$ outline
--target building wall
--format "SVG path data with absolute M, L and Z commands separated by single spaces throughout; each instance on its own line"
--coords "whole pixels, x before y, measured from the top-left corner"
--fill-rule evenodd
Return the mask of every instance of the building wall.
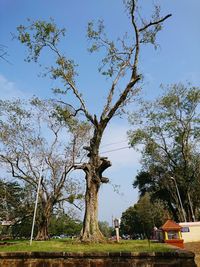
M 185 243 L 188 242 L 200 241 L 200 222 L 186 222 L 184 223 L 179 223 L 179 225 L 183 227 L 182 230 L 183 231 L 182 234 L 182 238 L 183 238 Z M 184 232 L 188 230 L 189 230 L 188 232 Z

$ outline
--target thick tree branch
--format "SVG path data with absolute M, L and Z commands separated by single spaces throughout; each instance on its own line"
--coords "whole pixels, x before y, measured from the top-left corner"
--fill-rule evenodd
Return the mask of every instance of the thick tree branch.
M 66 180 L 66 178 L 67 176 L 74 167 L 73 165 L 69 167 L 67 166 L 64 167 L 64 172 L 63 172 L 60 180 L 58 184 L 56 189 L 56 193 L 55 195 L 61 194 L 60 193 L 63 187 Z
M 129 94 L 133 87 L 140 79 L 139 75 L 138 77 L 134 78 L 136 79 L 132 81 L 132 79 L 130 82 L 122 93 L 119 98 L 114 105 L 110 110 L 107 116 L 104 120 L 105 122 L 106 120 L 106 125 L 114 115 L 121 105 L 122 104 L 123 104 L 126 99 L 128 94 Z
M 71 79 L 70 81 L 65 71 L 66 71 L 65 67 L 65 63 L 61 60 L 61 65 L 63 73 L 63 77 L 72 90 L 75 97 L 77 98 L 81 105 L 81 108 L 83 111 L 88 120 L 93 124 L 94 124 L 94 120 L 92 116 L 88 111 L 86 107 L 83 99 L 79 91 L 76 87 L 72 81 Z M 59 59 L 62 59 L 63 57 L 60 53 L 56 46 L 55 45 L 51 43 L 52 44 L 48 44 L 49 48 L 56 53 Z
M 159 20 L 157 21 L 151 22 L 146 25 L 138 30 L 140 31 L 138 32 L 141 32 L 147 29 L 152 26 L 157 25 L 160 23 L 164 22 L 165 20 L 172 16 L 172 14 L 169 14 Z
M 134 15 L 136 6 L 135 5 L 135 0 L 132 1 L 131 16 L 131 21 L 134 29 L 135 37 L 135 54 L 134 61 L 132 69 L 131 82 L 135 82 L 134 81 L 137 77 L 137 73 L 138 61 L 140 46 L 139 33 L 138 28 L 135 21 L 135 17 Z
M 3 155 L 0 155 L 1 158 L 10 165 L 11 169 L 12 176 L 15 178 L 18 178 L 23 180 L 27 182 L 35 187 L 37 186 L 37 182 L 24 172 L 19 166 L 18 159 L 15 161 L 17 161 L 15 165 L 9 158 L 8 158 Z M 16 172 L 15 168 L 17 168 L 21 173 L 21 174 Z
M 118 72 L 118 73 L 115 79 L 112 84 L 110 91 L 107 98 L 107 102 L 104 108 L 101 116 L 101 120 L 105 118 L 106 114 L 109 112 L 111 103 L 112 103 L 113 96 L 115 91 L 116 86 L 118 82 L 121 77 L 122 76 L 123 76 L 125 69 L 129 64 L 129 60 L 126 61 L 128 62 L 125 62 Z
M 73 111 L 73 113 L 70 113 L 68 117 L 68 118 L 72 117 L 76 117 L 79 112 L 84 112 L 84 111 L 81 107 L 77 109 L 75 109 L 73 105 L 70 104 L 60 100 L 57 100 L 56 102 L 61 104 L 64 105 L 69 108 L 70 107 Z

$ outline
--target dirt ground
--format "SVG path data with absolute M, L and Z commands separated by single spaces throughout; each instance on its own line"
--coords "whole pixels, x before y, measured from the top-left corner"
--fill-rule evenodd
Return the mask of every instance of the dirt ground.
M 200 267 L 200 242 L 192 242 L 190 243 L 185 243 L 184 246 L 185 244 L 185 249 L 191 251 L 195 253 L 195 261 L 198 267 Z

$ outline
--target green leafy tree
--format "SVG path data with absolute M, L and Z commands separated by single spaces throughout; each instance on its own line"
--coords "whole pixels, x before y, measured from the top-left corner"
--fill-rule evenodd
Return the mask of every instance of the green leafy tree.
M 153 193 L 153 195 L 161 199 L 165 199 L 168 203 L 168 207 L 179 220 L 184 220 L 183 214 L 177 194 L 176 182 L 180 193 L 187 220 L 192 220 L 194 213 L 197 217 L 200 203 L 196 196 L 200 188 L 199 180 L 200 168 L 199 144 L 200 146 L 200 116 L 199 112 L 200 100 L 200 90 L 198 87 L 186 86 L 182 84 L 176 84 L 169 87 L 165 94 L 154 101 L 143 103 L 141 110 L 139 114 L 140 118 L 137 118 L 138 114 L 133 114 L 130 119 L 134 129 L 129 132 L 130 141 L 133 147 L 139 144 L 143 144 L 142 157 L 143 168 L 134 182 L 134 187 L 138 187 L 142 195 L 147 191 Z
M 15 238 L 18 237 L 26 237 L 30 236 L 31 228 L 31 224 L 33 212 L 34 204 L 33 206 L 34 201 L 32 191 L 30 186 L 28 185 L 23 186 L 18 184 L 17 182 L 11 182 L 3 180 L 0 180 L 0 217 L 1 221 L 11 222 L 11 225 L 7 226 L 2 226 L 2 236 L 3 236 L 9 233 L 9 235 Z
M 171 197 L 171 192 L 168 189 L 171 184 L 169 186 L 169 178 L 165 179 L 157 176 L 155 171 L 152 170 L 151 173 L 143 171 L 141 171 L 137 174 L 133 183 L 133 188 L 138 188 L 140 197 L 144 196 L 147 193 L 149 193 L 153 202 L 154 201 L 160 200 L 164 202 L 166 207 L 175 221 L 178 221 L 179 219 L 176 206 L 174 205 L 173 204 Z M 176 193 L 174 196 L 175 198 L 177 197 Z M 163 172 L 165 171 L 162 168 Z M 172 193 L 175 193 L 174 190 Z M 160 169 L 159 174 L 161 171 Z
M 129 207 L 125 212 L 123 212 L 121 220 L 121 229 L 122 233 L 131 235 L 134 238 L 140 236 L 150 239 L 154 226 L 159 227 L 165 222 L 169 215 L 164 203 L 161 201 L 156 201 L 152 202 L 149 194 L 145 193 L 133 207 Z
M 49 232 L 51 236 L 63 235 L 70 236 L 77 236 L 79 235 L 82 228 L 82 222 L 79 220 L 75 218 L 73 218 L 66 214 L 57 214 L 59 215 L 54 215 L 52 216 L 50 221 Z
M 33 99 L 29 103 L 18 100 L 14 101 L 0 101 L 0 108 L 1 115 L 0 125 L 1 129 L 0 138 L 0 162 L 10 175 L 17 179 L 29 184 L 36 194 L 39 180 L 41 176 L 41 186 L 39 192 L 39 199 L 37 223 L 37 227 L 38 231 L 36 237 L 37 240 L 44 240 L 49 238 L 48 229 L 49 221 L 55 207 L 62 206 L 65 201 L 79 208 L 79 205 L 83 195 L 83 189 L 80 183 L 73 178 L 70 174 L 76 164 L 80 162 L 84 155 L 82 148 L 87 142 L 90 130 L 88 124 L 80 122 L 76 119 L 69 119 L 63 123 L 59 122 L 55 114 L 54 104 L 50 101 L 41 101 L 37 99 Z M 65 135 L 65 140 L 62 139 Z
M 127 210 L 122 213 L 120 228 L 121 235 L 122 234 L 127 235 L 127 234 L 131 236 L 131 238 L 135 238 L 141 236 L 139 235 L 143 234 L 143 229 L 138 216 L 137 211 L 136 205 L 129 207 Z
M 91 114 L 84 100 L 83 95 L 77 81 L 77 65 L 71 58 L 66 56 L 59 48 L 59 41 L 65 34 L 65 29 L 58 29 L 53 21 L 48 22 L 42 21 L 36 21 L 32 22 L 27 26 L 22 25 L 18 27 L 18 40 L 29 48 L 29 54 L 27 60 L 37 62 L 43 50 L 52 52 L 56 58 L 55 64 L 49 67 L 50 77 L 54 79 L 59 80 L 63 83 L 65 89 L 56 88 L 55 92 L 60 93 L 65 96 L 70 90 L 75 100 L 70 104 L 65 97 L 63 103 L 59 102 L 60 106 L 59 110 L 64 120 L 68 117 L 69 113 L 65 114 L 65 110 L 66 106 L 71 106 L 71 115 L 76 115 L 80 112 L 90 124 L 93 129 L 93 133 L 88 144 L 85 149 L 88 153 L 88 161 L 83 164 L 77 165 L 77 169 L 82 169 L 85 173 L 86 184 L 85 203 L 85 213 L 81 238 L 82 241 L 90 241 L 97 242 L 102 240 L 103 236 L 99 230 L 98 221 L 98 195 L 101 184 L 110 182 L 108 178 L 103 176 L 104 171 L 112 165 L 107 157 L 101 157 L 99 153 L 99 149 L 105 129 L 114 116 L 120 115 L 127 104 L 137 95 L 139 88 L 139 83 L 142 77 L 138 69 L 140 51 L 142 46 L 150 43 L 156 47 L 156 38 L 157 34 L 162 28 L 163 22 L 172 15 L 160 16 L 160 7 L 156 5 L 152 17 L 148 20 L 142 18 L 142 12 L 138 12 L 139 8 L 136 0 L 126 0 L 124 1 L 132 29 L 129 37 L 128 33 L 121 37 L 117 36 L 116 41 L 108 38 L 105 32 L 105 26 L 101 20 L 96 26 L 92 21 L 88 23 L 87 35 L 91 45 L 88 50 L 92 53 L 101 51 L 101 55 L 103 55 L 99 72 L 111 81 L 111 85 L 107 89 L 107 95 L 105 104 L 101 111 L 95 114 Z M 117 89 L 121 85 L 121 91 Z
M 100 230 L 105 237 L 107 238 L 111 237 L 113 229 L 114 228 L 110 227 L 108 222 L 106 221 L 99 221 L 99 226 Z
M 163 202 L 159 201 L 155 201 L 153 204 L 150 199 L 150 195 L 146 193 L 138 202 L 137 205 L 137 211 L 138 217 L 143 229 L 143 233 L 146 238 L 150 239 L 153 229 L 154 226 L 159 227 L 165 222 L 168 216 L 168 213 L 165 207 Z

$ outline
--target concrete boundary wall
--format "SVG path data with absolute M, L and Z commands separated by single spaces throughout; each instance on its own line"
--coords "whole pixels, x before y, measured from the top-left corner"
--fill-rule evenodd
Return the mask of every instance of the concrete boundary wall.
M 0 252 L 0 267 L 136 267 L 160 267 L 165 267 L 169 266 L 178 267 L 196 267 L 194 260 L 194 253 L 182 250 L 176 250 L 172 252 L 158 252 L 146 253 L 124 252 L 110 253 L 112 252 L 104 253 L 78 253 L 56 252 L 15 252 L 11 253 L 5 252 Z

